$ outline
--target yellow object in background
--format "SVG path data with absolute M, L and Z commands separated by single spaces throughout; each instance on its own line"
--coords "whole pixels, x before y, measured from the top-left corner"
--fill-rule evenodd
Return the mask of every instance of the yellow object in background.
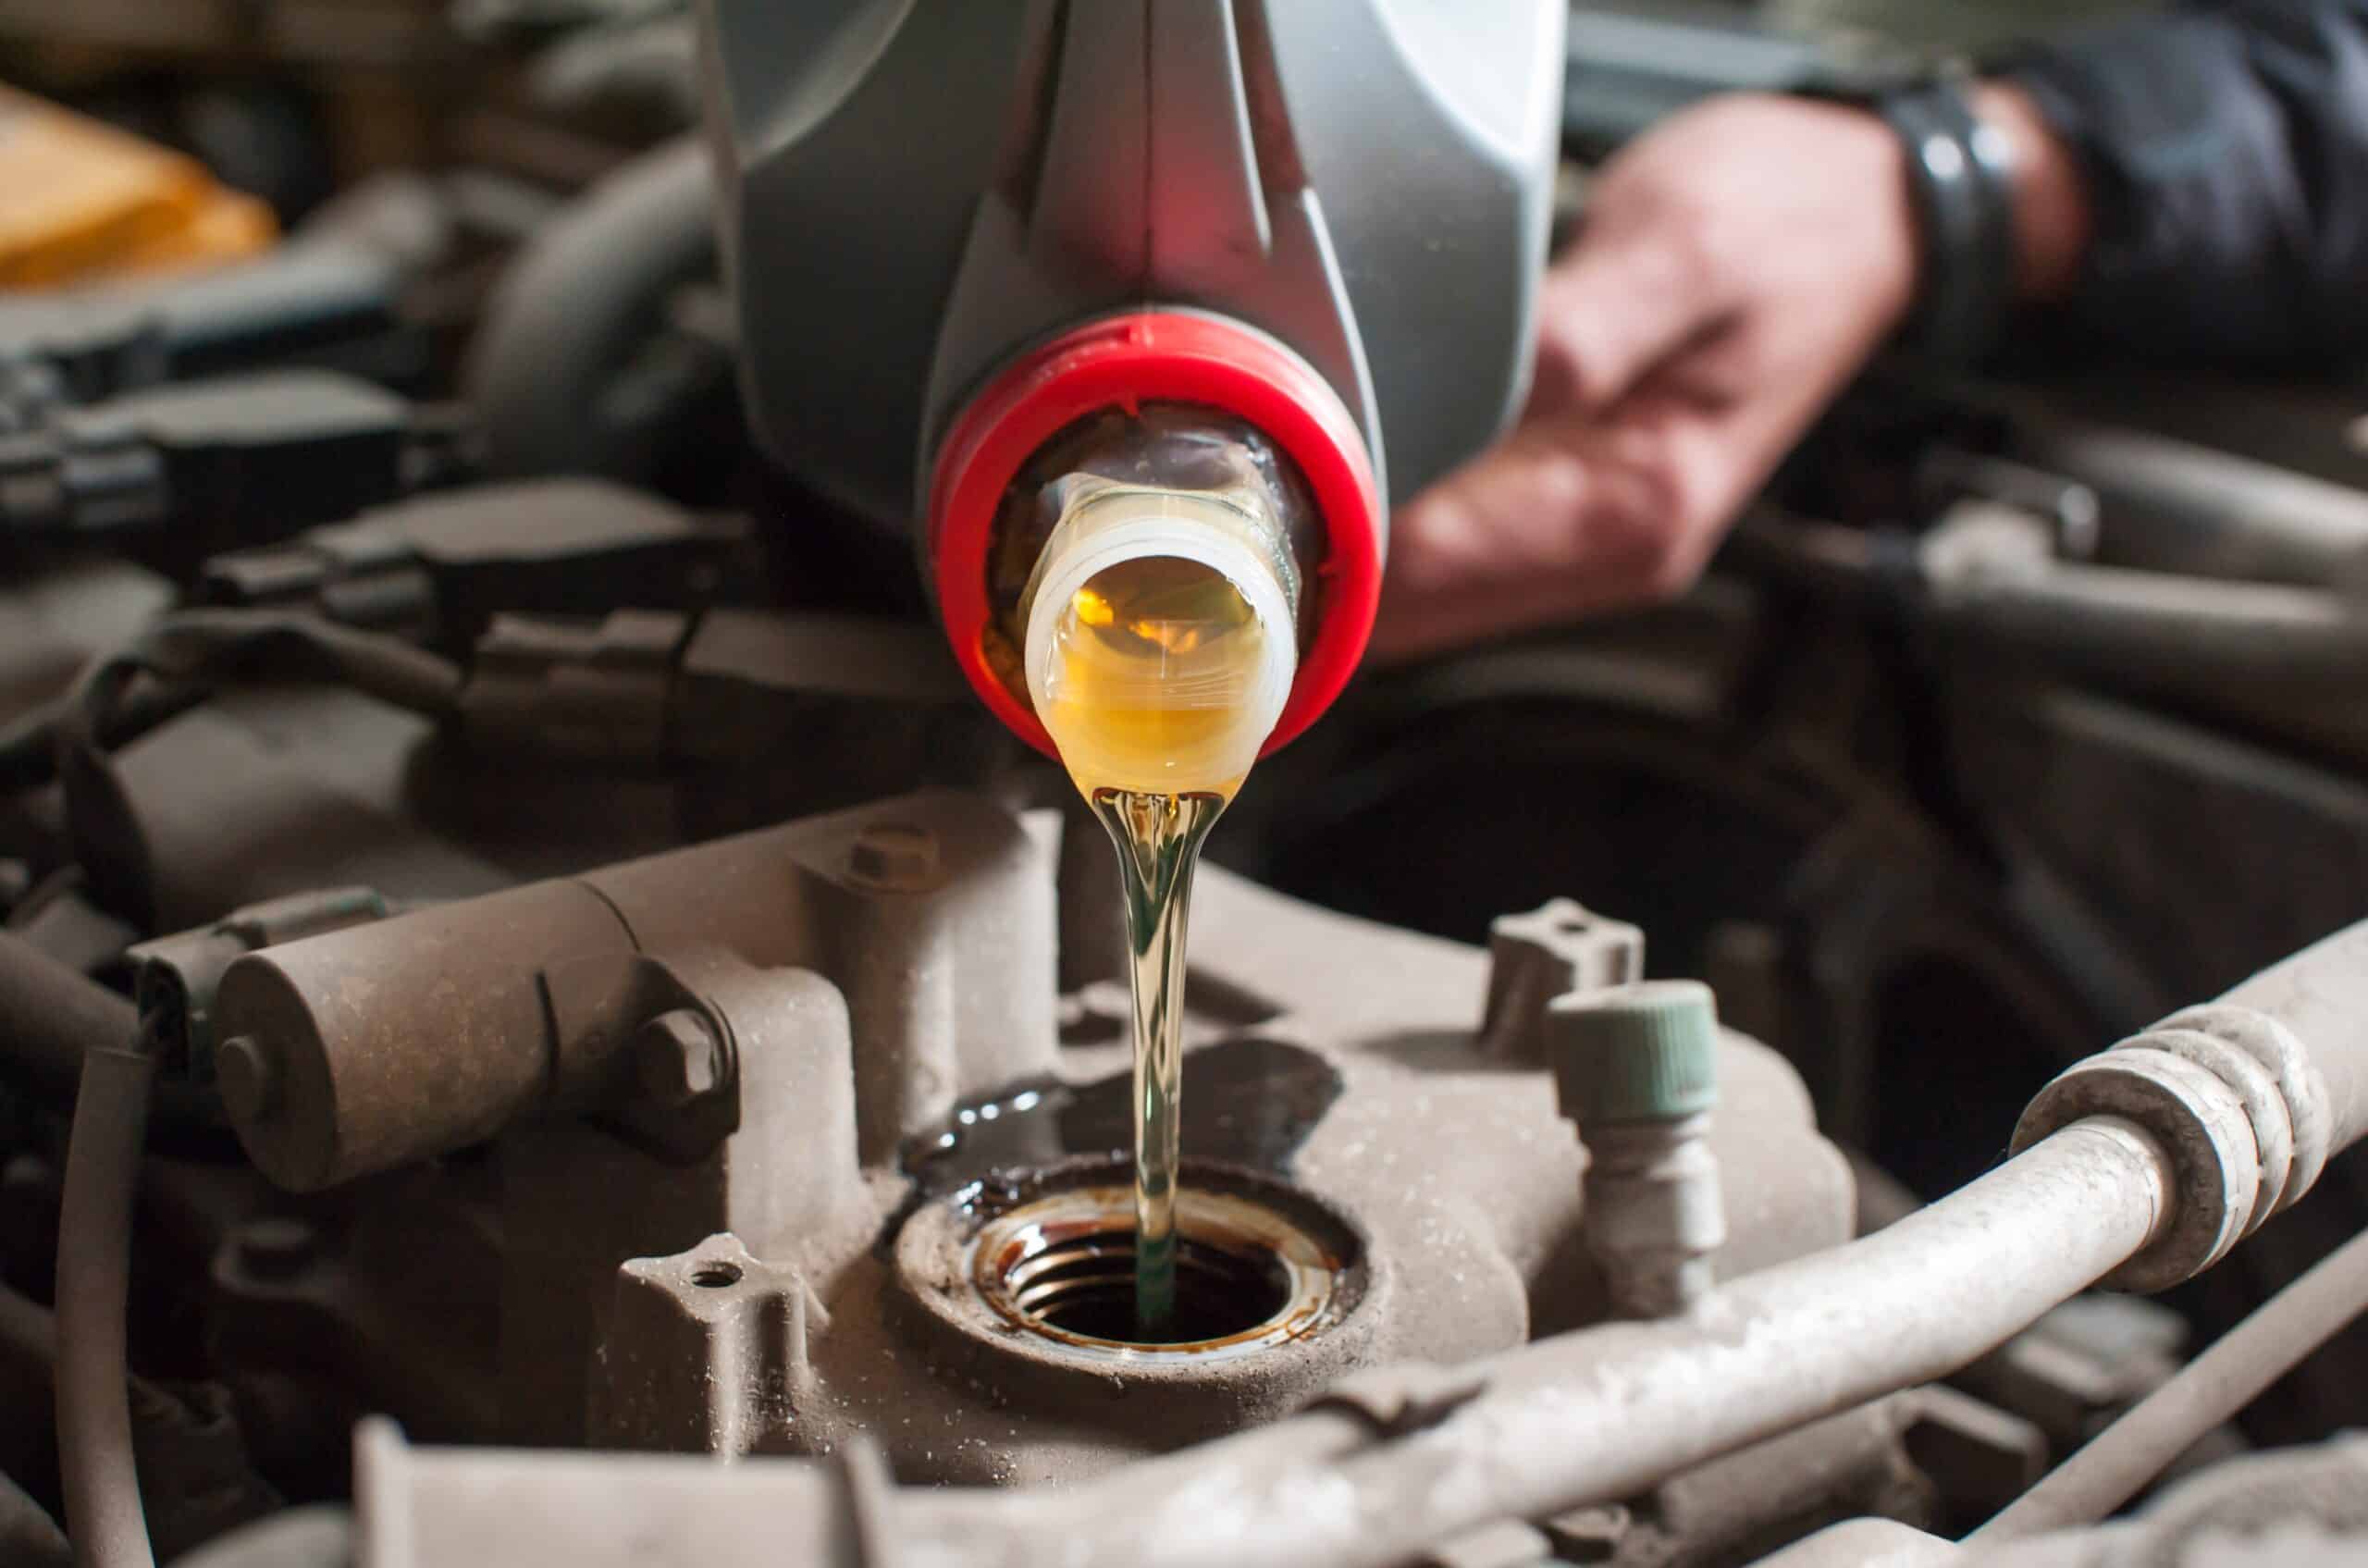
M 27 290 L 230 262 L 267 248 L 277 237 L 277 222 L 265 203 L 224 187 L 192 159 L 36 97 L 0 87 L 0 290 Z

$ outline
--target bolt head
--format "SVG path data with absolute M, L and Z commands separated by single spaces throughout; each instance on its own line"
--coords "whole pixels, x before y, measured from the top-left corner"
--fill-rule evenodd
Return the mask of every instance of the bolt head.
M 941 850 L 935 833 L 919 825 L 887 822 L 869 824 L 859 831 L 850 851 L 849 868 L 854 876 L 864 883 L 884 887 L 913 888 L 927 885 L 937 878 Z
M 239 1035 L 224 1041 L 216 1048 L 216 1073 L 217 1091 L 234 1123 L 253 1123 L 267 1118 L 276 1108 L 279 1098 L 279 1073 L 277 1060 L 252 1036 Z
M 663 1105 L 684 1106 L 717 1091 L 722 1081 L 722 1046 L 708 1019 L 693 1008 L 676 1008 L 653 1018 L 638 1031 L 635 1045 L 637 1075 L 644 1089 Z

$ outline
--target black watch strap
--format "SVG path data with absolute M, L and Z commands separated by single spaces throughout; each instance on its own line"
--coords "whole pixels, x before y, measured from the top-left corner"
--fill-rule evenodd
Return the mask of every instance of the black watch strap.
M 1907 176 L 1921 242 L 1920 292 L 1901 332 L 1901 347 L 1928 361 L 1956 369 L 1980 361 L 1997 342 L 2013 301 L 2015 253 L 2012 154 L 2003 135 L 1978 116 L 1964 88 L 1952 80 L 1928 80 L 1864 92 L 1820 90 L 1811 95 L 1855 104 L 1879 116 L 1899 138 L 1907 155 Z

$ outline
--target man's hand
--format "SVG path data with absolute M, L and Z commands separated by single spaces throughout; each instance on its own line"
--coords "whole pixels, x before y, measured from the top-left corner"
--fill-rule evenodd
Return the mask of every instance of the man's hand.
M 1504 442 L 1398 511 L 1375 654 L 1395 658 L 1683 591 L 1699 573 L 1729 524 L 1808 425 L 1901 321 L 1917 290 L 1918 241 L 1901 142 L 1876 116 L 1847 107 L 1774 96 L 1733 95 L 1679 115 L 1614 158 L 1591 191 L 1580 239 L 1544 278 L 1536 386 L 1520 426 Z M 2007 133 L 2016 159 L 2018 231 L 2039 153 L 2064 157 L 2018 93 L 1983 88 L 1982 115 Z M 2071 264 L 2026 252 L 2017 257 L 2026 293 L 2059 288 Z

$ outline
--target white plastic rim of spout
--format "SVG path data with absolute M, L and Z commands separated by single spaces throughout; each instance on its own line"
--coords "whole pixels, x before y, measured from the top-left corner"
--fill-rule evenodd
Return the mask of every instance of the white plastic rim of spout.
M 1054 528 L 1038 562 L 1028 601 L 1024 666 L 1030 698 L 1051 728 L 1060 664 L 1058 635 L 1079 590 L 1106 570 L 1130 561 L 1164 558 L 1199 563 L 1223 577 L 1240 595 L 1261 630 L 1258 659 L 1235 704 L 1235 721 L 1198 760 L 1185 789 L 1228 786 L 1250 770 L 1281 716 L 1297 673 L 1298 639 L 1294 607 L 1281 573 L 1261 548 L 1257 526 L 1236 507 L 1214 495 L 1118 485 L 1079 500 Z M 1148 778 L 1114 780 L 1123 786 L 1176 792 L 1178 785 Z

